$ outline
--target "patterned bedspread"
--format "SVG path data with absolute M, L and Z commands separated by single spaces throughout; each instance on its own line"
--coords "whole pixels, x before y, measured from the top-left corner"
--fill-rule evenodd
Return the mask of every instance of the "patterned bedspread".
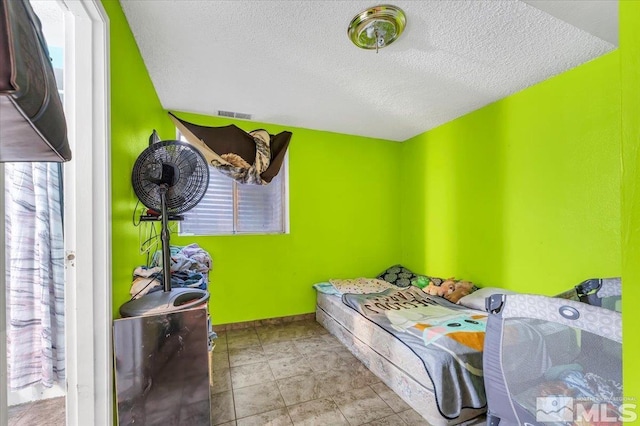
M 344 303 L 393 335 L 409 347 L 422 361 L 433 384 L 439 411 L 444 417 L 452 419 L 458 417 L 462 408 L 483 408 L 486 404 L 482 368 L 482 353 L 486 323 L 486 314 L 453 304 L 442 298 L 428 295 L 418 288 L 412 286 L 407 288 L 386 290 L 380 293 L 368 294 L 343 294 Z

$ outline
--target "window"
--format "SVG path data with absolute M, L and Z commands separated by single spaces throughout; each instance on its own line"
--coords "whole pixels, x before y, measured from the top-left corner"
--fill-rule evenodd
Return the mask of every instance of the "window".
M 267 185 L 247 185 L 239 184 L 210 166 L 210 176 L 208 189 L 205 195 L 198 205 L 184 214 L 184 219 L 180 224 L 180 235 L 209 235 L 286 233 L 288 215 L 287 184 L 288 178 L 286 158 L 277 176 Z M 185 140 L 183 136 L 179 135 L 179 140 Z

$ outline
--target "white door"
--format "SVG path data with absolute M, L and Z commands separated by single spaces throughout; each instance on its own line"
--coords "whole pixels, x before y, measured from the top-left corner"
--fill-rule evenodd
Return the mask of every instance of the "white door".
M 108 18 L 99 0 L 55 0 L 63 7 L 65 20 L 65 114 L 67 115 L 69 138 L 75 160 L 65 165 L 65 203 L 74 207 L 67 208 L 65 214 L 65 242 L 68 252 L 75 257 L 67 262 L 67 277 L 65 289 L 65 310 L 67 394 L 66 403 L 67 425 L 112 425 L 111 316 L 110 204 L 109 121 Z M 6 355 L 5 278 L 4 255 L 0 257 L 0 353 Z M 7 404 L 9 397 L 7 392 L 6 357 L 0 354 L 0 426 L 7 423 Z M 0 211 L 4 212 L 3 197 L 3 183 L 0 177 Z M 0 241 L 4 240 L 4 221 L 0 219 Z M 78 286 L 77 276 L 82 277 L 82 286 Z M 0 163 L 0 175 L 5 175 Z

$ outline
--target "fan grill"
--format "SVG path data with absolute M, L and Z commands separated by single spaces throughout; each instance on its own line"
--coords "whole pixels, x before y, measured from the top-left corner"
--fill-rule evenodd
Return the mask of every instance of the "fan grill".
M 161 212 L 160 188 L 162 183 L 160 177 L 168 165 L 173 171 L 173 177 L 165 182 L 167 186 L 166 198 L 167 212 L 172 215 L 183 213 L 191 209 L 197 205 L 205 194 L 208 186 L 209 176 L 208 166 L 202 154 L 190 145 L 179 141 L 171 140 L 158 142 L 151 145 L 140 154 L 134 165 L 132 175 L 132 184 L 136 195 L 146 207 L 157 212 Z

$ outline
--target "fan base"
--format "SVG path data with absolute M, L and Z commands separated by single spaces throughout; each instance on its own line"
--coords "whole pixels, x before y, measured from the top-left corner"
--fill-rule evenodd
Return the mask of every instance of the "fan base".
M 160 291 L 147 294 L 141 298 L 129 301 L 122 305 L 119 310 L 122 317 L 128 317 L 154 315 L 173 312 L 200 307 L 204 307 L 210 296 L 209 292 L 201 289 L 183 288 L 174 288 L 167 292 Z

